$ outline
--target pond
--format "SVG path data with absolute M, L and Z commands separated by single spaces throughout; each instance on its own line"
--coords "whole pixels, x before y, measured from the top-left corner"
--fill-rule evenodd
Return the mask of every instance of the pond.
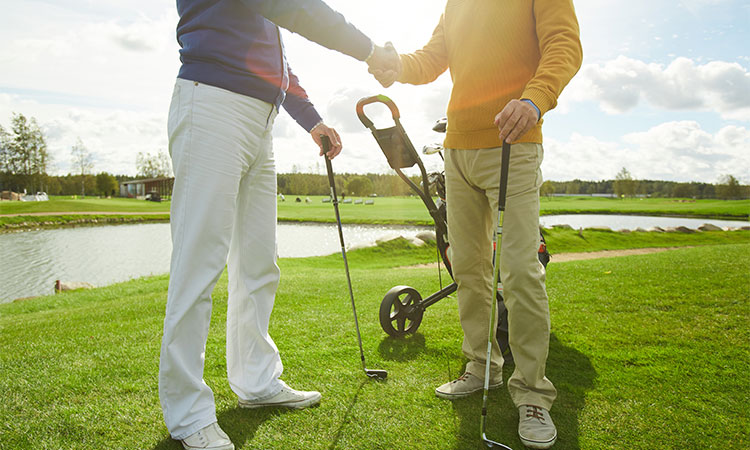
M 167 273 L 169 269 L 171 246 L 169 223 L 68 228 L 0 234 L 0 303 L 19 298 L 49 294 L 53 293 L 55 280 L 85 282 L 101 286 L 144 276 Z M 332 254 L 341 251 L 336 224 L 302 224 L 280 223 L 278 227 L 278 252 L 280 257 L 303 257 Z M 641 216 L 591 215 L 542 216 L 541 225 L 568 224 L 575 228 L 603 226 L 616 230 L 625 229 L 678 226 L 696 228 L 706 222 L 723 227 L 731 226 L 735 227 L 746 226 L 749 222 L 716 220 Z M 413 236 L 431 227 L 344 225 L 344 236 L 348 248 L 373 243 L 376 239 L 389 235 Z
M 55 280 L 85 282 L 100 286 L 149 275 L 162 274 L 169 272 L 171 247 L 170 228 L 168 223 L 67 228 L 0 234 L 0 303 L 20 298 L 54 293 Z M 336 224 L 296 224 L 282 223 L 277 227 L 278 243 L 278 253 L 280 257 L 305 257 L 332 254 L 340 251 L 340 243 Z M 369 244 L 386 235 L 412 236 L 431 227 L 344 225 L 344 236 L 347 247 Z

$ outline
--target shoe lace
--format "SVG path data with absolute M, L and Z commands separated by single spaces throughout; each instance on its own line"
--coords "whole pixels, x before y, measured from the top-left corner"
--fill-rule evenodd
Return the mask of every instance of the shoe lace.
M 467 380 L 468 378 L 471 374 L 467 372 L 466 372 L 463 374 L 452 383 L 456 383 Z
M 542 408 L 537 406 L 531 405 L 527 405 L 526 417 L 535 419 L 539 420 L 543 425 L 545 420 Z

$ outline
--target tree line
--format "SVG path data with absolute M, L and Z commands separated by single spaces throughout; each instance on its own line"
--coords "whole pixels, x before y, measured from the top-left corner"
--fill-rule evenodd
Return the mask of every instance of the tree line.
M 35 118 L 28 118 L 22 114 L 13 113 L 11 119 L 11 127 L 7 130 L 0 124 L 0 191 L 12 191 L 20 193 L 45 192 L 50 195 L 81 195 L 114 196 L 119 195 L 119 182 L 142 178 L 153 178 L 171 175 L 171 170 L 168 156 L 161 151 L 153 155 L 148 153 L 139 153 L 136 158 L 136 167 L 138 172 L 137 176 L 116 175 L 105 172 L 94 173 L 95 154 L 87 148 L 79 137 L 70 150 L 72 172 L 62 176 L 49 175 L 53 162 L 48 150 L 45 137 Z
M 576 179 L 569 181 L 545 181 L 541 188 L 541 194 L 549 196 L 555 194 L 580 195 L 606 194 L 618 197 L 634 197 L 638 196 L 676 198 L 717 199 L 750 199 L 750 186 L 741 184 L 734 175 L 725 175 L 715 184 L 700 182 L 679 182 L 656 180 L 635 180 L 627 169 L 623 168 L 613 180 L 589 181 Z
M 52 195 L 89 195 L 114 196 L 119 194 L 119 183 L 130 180 L 171 176 L 170 158 L 163 152 L 137 154 L 136 161 L 137 176 L 116 175 L 105 172 L 94 173 L 95 157 L 79 138 L 71 148 L 71 167 L 75 171 L 62 176 L 54 176 L 47 174 L 52 165 L 44 134 L 33 117 L 28 119 L 22 114 L 13 113 L 9 131 L 0 125 L 0 191 L 8 190 L 32 193 L 42 191 Z M 645 196 L 661 197 L 739 199 L 750 198 L 750 186 L 743 185 L 732 175 L 724 175 L 716 184 L 697 182 L 678 182 L 634 179 L 627 169 L 623 168 L 613 180 L 591 181 L 580 180 L 564 181 L 545 181 L 541 188 L 541 195 L 565 194 L 572 195 L 606 194 L 621 197 Z M 337 192 L 345 196 L 405 196 L 413 192 L 396 174 L 355 174 L 343 173 L 336 176 Z M 330 191 L 327 175 L 294 172 L 277 174 L 278 192 L 285 195 L 328 195 Z M 410 179 L 419 186 L 421 181 L 419 176 L 414 176 Z
M 545 181 L 541 188 L 541 194 L 547 196 L 555 194 L 582 195 L 604 194 L 619 197 L 647 196 L 652 197 L 740 199 L 750 198 L 750 186 L 740 184 L 734 176 L 728 175 L 715 184 L 696 182 L 679 182 L 652 180 L 637 180 L 630 178 L 596 181 L 573 180 L 569 181 Z M 339 194 L 355 196 L 404 196 L 412 193 L 409 187 L 395 174 L 336 174 L 336 189 Z M 302 173 L 289 173 L 277 175 L 279 192 L 285 195 L 329 195 L 328 176 Z M 410 177 L 415 184 L 420 185 L 421 177 Z

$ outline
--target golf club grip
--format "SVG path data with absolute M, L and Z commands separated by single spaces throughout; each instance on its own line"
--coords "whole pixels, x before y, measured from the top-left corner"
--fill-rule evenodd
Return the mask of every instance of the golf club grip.
M 330 187 L 334 196 L 334 201 L 336 195 L 335 188 L 335 184 L 332 166 L 331 162 L 328 156 L 328 152 L 330 151 L 330 141 L 329 137 L 325 135 L 321 135 L 321 142 L 323 149 L 327 172 Z
M 501 212 L 505 210 L 505 206 L 507 194 L 508 174 L 509 170 L 510 152 L 511 145 L 504 141 L 502 146 L 501 167 L 501 171 L 498 202 L 498 208 Z

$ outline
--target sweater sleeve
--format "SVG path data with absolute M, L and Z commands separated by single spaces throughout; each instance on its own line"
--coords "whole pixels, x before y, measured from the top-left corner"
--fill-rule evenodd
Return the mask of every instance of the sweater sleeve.
M 402 83 L 415 84 L 426 84 L 432 82 L 440 75 L 446 71 L 448 67 L 448 54 L 445 40 L 444 29 L 444 15 L 442 15 L 429 41 L 422 49 L 410 54 L 404 54 L 400 55 L 402 70 L 400 75 L 398 81 Z
M 361 61 L 365 60 L 370 54 L 373 44 L 369 38 L 345 19 L 343 15 L 332 9 L 322 1 L 318 0 L 240 0 L 249 8 L 259 13 L 269 20 L 286 29 L 302 36 L 327 48 L 338 51 Z
M 534 13 L 536 21 L 536 30 L 540 48 L 541 58 L 534 76 L 527 84 L 521 97 L 531 100 L 540 110 L 542 116 L 557 105 L 557 100 L 563 89 L 577 72 L 581 65 L 582 59 L 582 49 L 579 36 L 579 27 L 572 0 L 534 0 Z
M 308 97 L 306 91 L 302 88 L 296 75 L 292 72 L 291 67 L 287 66 L 289 75 L 289 87 L 284 101 L 282 105 L 292 118 L 303 128 L 309 133 L 315 125 L 323 120 Z

